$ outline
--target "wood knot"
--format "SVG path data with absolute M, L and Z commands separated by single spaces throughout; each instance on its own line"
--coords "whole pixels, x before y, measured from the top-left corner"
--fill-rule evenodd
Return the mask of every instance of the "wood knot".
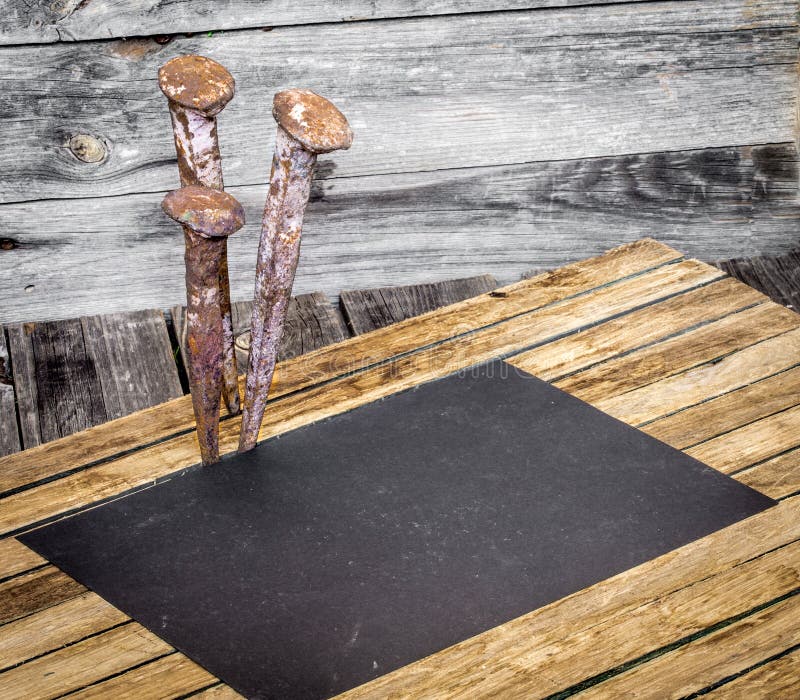
M 107 149 L 104 143 L 96 137 L 86 134 L 76 134 L 70 138 L 68 146 L 73 155 L 80 161 L 88 163 L 95 163 L 102 162 L 107 156 Z
M 18 242 L 11 238 L 0 238 L 0 250 L 7 251 L 13 250 L 18 247 Z

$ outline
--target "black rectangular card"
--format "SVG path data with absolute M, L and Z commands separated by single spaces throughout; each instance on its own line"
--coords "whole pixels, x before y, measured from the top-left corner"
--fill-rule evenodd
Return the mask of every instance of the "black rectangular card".
M 232 457 L 21 536 L 25 543 L 246 696 L 254 698 L 325 698 L 367 681 L 662 554 L 771 506 L 772 500 L 544 382 L 496 360 L 268 440 L 246 455 Z

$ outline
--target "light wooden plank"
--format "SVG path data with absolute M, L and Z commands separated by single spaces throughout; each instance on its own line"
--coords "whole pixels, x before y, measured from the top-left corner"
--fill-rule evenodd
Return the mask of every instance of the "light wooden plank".
M 800 492 L 800 447 L 768 460 L 749 469 L 739 472 L 734 476 L 737 480 L 773 498 L 778 499 Z
M 20 450 L 20 440 L 16 414 L 14 385 L 10 369 L 10 360 L 6 344 L 5 331 L 0 326 L 0 456 L 10 454 Z
M 788 310 L 769 302 L 740 312 L 671 339 L 655 344 L 635 353 L 603 363 L 587 370 L 555 382 L 556 386 L 602 408 L 614 396 L 646 385 L 722 356 L 800 326 L 800 317 Z
M 780 329 L 787 326 L 778 324 L 777 329 L 780 334 L 733 352 L 717 361 L 712 357 L 710 363 L 701 365 L 615 397 L 600 401 L 597 405 L 607 412 L 627 422 L 635 424 L 653 420 L 682 408 L 749 385 L 771 375 L 781 373 L 797 364 L 800 359 L 800 328 L 781 333 Z M 771 318 L 776 318 L 800 321 L 800 317 L 769 316 L 764 308 L 763 320 L 765 324 L 772 323 Z M 776 392 L 771 402 L 785 400 L 785 391 Z M 743 327 L 742 338 L 746 343 L 747 331 Z
M 340 295 L 340 303 L 348 325 L 354 334 L 362 334 L 433 310 L 489 291 L 499 286 L 492 275 L 481 275 L 473 277 L 416 285 L 400 286 L 361 290 L 342 291 Z
M 612 250 L 605 254 L 504 288 L 504 296 L 471 299 L 377 331 L 368 337 L 354 337 L 340 344 L 320 349 L 304 356 L 278 365 L 271 394 L 275 398 L 339 376 L 345 371 L 359 371 L 371 365 L 450 338 L 455 333 L 466 332 L 602 287 L 680 259 L 679 253 L 652 240 L 644 240 Z M 0 458 L 0 493 L 59 473 L 76 469 L 90 461 L 111 457 L 148 442 L 156 442 L 192 428 L 194 423 L 190 399 L 183 397 L 156 408 L 152 408 L 17 455 Z M 342 365 L 341 356 L 347 356 L 347 363 Z
M 238 700 L 242 697 L 231 688 L 223 684 L 220 684 L 206 690 L 193 696 L 191 696 L 197 700 Z
M 457 337 L 433 347 L 298 393 L 290 394 L 271 403 L 260 434 L 262 439 L 355 407 L 491 358 L 519 351 L 525 347 L 603 320 L 609 317 L 711 281 L 720 271 L 695 261 L 685 261 L 539 309 L 463 337 Z M 0 502 L 0 532 L 13 531 L 36 521 L 149 482 L 198 461 L 195 434 L 180 436 L 115 460 L 4 498 Z M 239 419 L 230 419 L 220 424 L 220 450 L 223 454 L 234 449 L 238 443 Z M 340 351 L 339 360 L 350 366 L 346 342 L 335 347 Z
M 684 698 L 770 658 L 795 645 L 800 644 L 800 596 L 794 596 L 698 640 L 655 659 L 580 693 L 581 700 L 588 699 L 635 697 L 639 699 L 663 700 Z
M 29 570 L 42 565 L 47 562 L 36 553 L 15 539 L 11 538 L 0 540 L 0 580 Z
M 183 697 L 207 686 L 217 680 L 214 676 L 182 654 L 174 653 L 104 681 L 64 696 L 72 700 L 83 700 L 113 698 L 117 700 L 139 700 L 143 698 L 158 698 L 162 700 Z M 241 697 L 234 693 L 231 697 Z
M 753 525 L 784 516 L 783 507 L 799 499 L 791 499 L 776 507 L 519 618 L 414 663 L 340 696 L 344 698 L 437 697 L 543 697 L 709 626 L 740 611 L 745 612 L 796 587 L 796 571 L 800 563 L 800 543 L 790 544 L 763 556 L 746 555 L 737 563 L 718 568 L 719 559 L 739 558 L 741 545 L 752 552 Z M 737 533 L 743 540 L 732 539 Z
M 650 423 L 642 428 L 651 435 L 679 449 L 683 449 L 796 405 L 800 390 L 800 366 L 721 396 Z M 763 346 L 769 351 L 779 352 L 779 347 L 783 340 L 793 344 L 795 331 L 776 337 L 774 347 Z
M 320 289 L 334 299 L 341 289 L 416 283 L 490 272 L 501 282 L 510 283 L 538 260 L 543 267 L 553 267 L 653 233 L 700 259 L 760 252 L 778 252 L 794 245 L 800 202 L 797 197 L 797 156 L 792 142 L 774 146 L 737 147 L 526 164 L 492 168 L 464 169 L 316 181 L 305 228 L 302 257 L 294 289 L 296 295 Z M 181 231 L 160 212 L 161 192 L 90 200 L 44 201 L 0 206 L 0 224 L 20 245 L 3 253 L 9 266 L 0 266 L 6 318 L 24 321 L 185 303 Z M 265 191 L 263 186 L 229 187 L 244 205 L 249 223 L 229 241 L 233 298 L 252 299 L 254 258 Z M 56 250 L 59 264 L 44 264 Z M 338 173 L 329 166 L 321 175 Z
M 109 0 L 95 0 L 90 4 L 73 0 L 56 4 L 27 4 L 21 0 L 9 0 L 8 8 L 0 20 L 0 44 L 18 44 L 89 40 L 131 36 L 166 35 L 177 33 L 204 32 L 248 28 L 261 28 L 268 30 L 275 26 L 372 20 L 384 18 L 403 17 L 519 9 L 558 7 L 574 5 L 605 4 L 613 0 L 529 0 L 521 2 L 510 0 L 485 0 L 418 2 L 350 0 L 335 3 L 317 2 L 296 3 L 289 0 L 277 0 L 266 4 L 257 0 L 237 0 L 221 3 L 210 0 L 195 0 L 188 6 L 182 3 L 165 3 L 151 0 L 129 4 L 114 3 Z
M 0 133 L 0 149 L 6 156 L 0 187 L 4 201 L 27 201 L 36 198 L 94 197 L 173 188 L 178 180 L 166 104 L 155 83 L 157 67 L 177 55 L 200 52 L 224 64 L 237 79 L 237 96 L 219 118 L 227 187 L 266 182 L 274 130 L 268 107 L 277 88 L 301 85 L 332 97 L 349 117 L 357 138 L 351 151 L 324 158 L 323 172 L 338 177 L 458 168 L 750 144 L 757 124 L 758 143 L 793 142 L 797 19 L 794 0 L 719 0 L 713 3 L 639 3 L 521 12 L 435 17 L 427 19 L 302 26 L 237 32 L 219 37 L 178 37 L 164 46 L 151 41 L 59 44 L 2 48 L 5 127 Z M 66 145 L 74 134 L 89 134 L 107 155 L 101 162 L 88 163 L 76 158 Z M 97 203 L 88 202 L 87 219 Z
M 183 394 L 164 318 L 161 310 L 148 310 L 81 318 L 81 324 L 87 351 L 94 363 L 102 389 L 106 420 L 117 418 L 141 409 L 179 397 Z
M 514 364 L 539 377 L 552 382 L 598 363 L 666 339 L 693 326 L 710 322 L 762 302 L 765 298 L 760 293 L 733 280 L 725 279 L 606 322 L 515 356 Z
M 684 451 L 705 463 L 725 473 L 732 473 L 771 457 L 794 448 L 800 443 L 800 405 L 794 407 L 752 423 L 688 449 Z
M 39 611 L 62 602 L 85 592 L 86 588 L 52 566 L 48 566 L 10 579 L 0 585 L 0 625 Z
M 11 669 L 0 675 L 0 683 L 5 694 L 12 698 L 38 698 L 45 700 L 59 696 L 125 670 L 133 666 L 172 652 L 171 647 L 135 622 L 132 622 L 56 651 Z
M 800 693 L 800 649 L 764 665 L 763 665 L 705 695 L 708 700 L 749 700 L 785 698 L 797 697 Z
M 62 647 L 125 622 L 130 618 L 93 593 L 87 592 L 63 602 L 0 627 L 0 669 L 5 669 Z

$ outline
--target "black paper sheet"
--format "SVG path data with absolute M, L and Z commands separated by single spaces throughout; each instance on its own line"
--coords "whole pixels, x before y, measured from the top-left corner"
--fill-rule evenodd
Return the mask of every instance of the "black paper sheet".
M 268 440 L 248 454 L 229 458 L 21 536 L 26 544 L 246 696 L 254 698 L 324 698 L 367 681 L 655 557 L 771 506 L 774 501 L 545 383 L 497 360 Z

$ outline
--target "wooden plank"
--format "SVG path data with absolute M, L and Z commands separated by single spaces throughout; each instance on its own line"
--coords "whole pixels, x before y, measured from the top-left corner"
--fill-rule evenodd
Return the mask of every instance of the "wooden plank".
M 720 359 L 711 358 L 712 362 L 693 367 L 689 370 L 598 403 L 602 409 L 627 422 L 635 424 L 653 420 L 682 408 L 746 386 L 763 378 L 780 373 L 798 363 L 800 348 L 800 329 L 795 329 L 755 343 L 734 352 Z M 775 393 L 772 403 L 786 400 L 785 390 Z M 769 322 L 765 313 L 764 322 Z
M 315 383 L 332 379 L 347 371 L 356 371 L 452 337 L 454 333 L 478 329 L 528 311 L 546 306 L 598 287 L 611 286 L 625 279 L 680 259 L 679 253 L 652 240 L 644 240 L 612 250 L 604 255 L 568 266 L 531 280 L 522 281 L 503 289 L 504 296 L 486 296 L 468 300 L 380 330 L 368 337 L 355 337 L 337 345 L 319 349 L 298 359 L 279 364 L 272 390 L 273 398 L 307 388 Z M 59 473 L 75 470 L 90 461 L 108 458 L 135 448 L 146 442 L 157 442 L 193 428 L 194 420 L 189 396 L 91 429 L 59 441 L 40 446 L 21 454 L 0 458 L 0 493 Z M 341 362 L 342 355 L 348 358 L 345 368 Z
M 679 449 L 683 449 L 730 431 L 795 405 L 800 394 L 800 366 L 763 380 L 650 423 L 642 428 L 651 435 Z M 793 343 L 796 335 L 793 331 L 776 338 L 773 347 L 763 346 L 767 351 L 779 351 L 778 346 L 784 342 Z
M 0 624 L 6 623 L 62 602 L 85 592 L 86 588 L 52 566 L 48 566 L 10 579 L 0 585 Z
M 188 694 L 202 689 L 218 680 L 214 676 L 182 654 L 174 653 L 128 671 L 105 681 L 88 686 L 67 696 L 70 700 L 81 700 L 113 698 L 117 700 L 139 700 L 143 698 L 158 698 L 162 700 L 184 697 Z M 241 697 L 234 693 L 231 697 Z
M 0 670 L 8 668 L 98 633 L 127 621 L 128 617 L 95 594 L 89 591 L 39 612 L 29 615 L 3 626 L 0 632 Z
M 227 187 L 266 182 L 274 130 L 267 111 L 260 109 L 263 121 L 254 127 L 252 105 L 269 105 L 276 88 L 300 84 L 333 97 L 347 114 L 357 135 L 353 150 L 324 159 L 322 172 L 339 177 L 483 166 L 751 144 L 758 123 L 757 143 L 793 142 L 797 19 L 794 0 L 720 0 L 714 3 L 638 3 L 537 11 L 434 17 L 424 20 L 400 20 L 274 28 L 273 32 L 246 30 L 219 37 L 177 37 L 165 46 L 152 41 L 58 44 L 1 48 L 7 125 L 0 133 L 0 148 L 7 158 L 0 185 L 4 201 L 97 196 L 169 189 L 178 181 L 166 105 L 155 84 L 157 67 L 177 55 L 200 52 L 222 62 L 237 78 L 237 97 L 220 118 Z M 65 145 L 76 134 L 89 135 L 104 156 L 100 162 L 82 162 Z M 521 125 L 536 125 L 535 138 L 520 138 Z M 700 198 L 701 187 L 683 194 Z M 381 154 L 401 154 L 399 161 Z
M 774 256 L 760 256 L 727 260 L 715 263 L 718 267 L 734 277 L 759 290 L 778 303 L 798 311 L 800 307 L 800 250 L 793 250 L 784 255 Z
M 685 450 L 689 454 L 703 462 L 725 473 L 732 473 L 796 447 L 800 441 L 800 405 L 798 405 L 749 424 Z
M 243 696 L 241 696 L 228 686 L 223 684 L 219 684 L 202 692 L 192 696 L 196 700 L 238 700 Z
M 800 447 L 768 460 L 749 469 L 739 472 L 734 476 L 737 480 L 775 499 L 783 498 L 800 492 Z
M 340 295 L 340 303 L 348 326 L 356 336 L 433 310 L 437 308 L 488 292 L 498 286 L 492 274 L 472 277 L 424 284 L 349 291 L 342 291 Z
M 106 420 L 117 418 L 141 409 L 178 397 L 183 394 L 164 318 L 160 310 L 148 310 L 81 318 L 81 325 L 88 354 L 94 363 L 102 389 Z
M 0 326 L 0 457 L 20 450 L 20 440 L 16 414 L 14 386 L 10 369 L 10 362 L 4 330 Z
M 278 360 L 283 361 L 345 339 L 350 335 L 341 314 L 321 291 L 292 297 L 287 308 L 287 312 Z M 234 334 L 236 338 L 236 356 L 240 373 L 246 373 L 249 348 L 249 331 L 251 320 L 252 302 L 247 301 L 232 302 L 232 319 Z M 185 343 L 185 306 L 176 306 L 171 310 L 175 333 L 180 343 L 182 360 L 186 362 Z
M 6 13 L 0 19 L 0 44 L 25 44 L 181 33 L 208 32 L 246 28 L 262 28 L 266 31 L 276 26 L 372 20 L 388 18 L 534 8 L 562 7 L 577 4 L 605 4 L 613 0 L 529 0 L 521 2 L 510 0 L 488 0 L 417 2 L 349 0 L 337 3 L 315 2 L 296 3 L 289 0 L 276 0 L 266 5 L 256 0 L 237 0 L 220 4 L 211 0 L 195 0 L 189 8 L 181 4 L 166 6 L 154 0 L 129 5 L 100 0 L 91 3 L 69 2 L 58 4 L 32 6 L 20 0 L 10 0 Z
M 167 654 L 174 650 L 136 622 L 132 622 L 53 652 L 11 669 L 2 674 L 2 685 L 5 693 L 14 698 L 39 698 L 43 700 L 54 698 L 125 670 L 133 666 Z
M 701 258 L 761 252 L 778 252 L 794 245 L 800 202 L 797 198 L 797 157 L 793 142 L 773 146 L 736 147 L 516 165 L 315 181 L 294 293 L 322 290 L 333 299 L 341 289 L 425 282 L 491 271 L 502 283 L 511 283 L 536 261 L 549 268 L 658 231 L 668 242 Z M 181 231 L 160 212 L 161 193 L 92 199 L 92 217 L 86 215 L 87 200 L 29 202 L 0 206 L 0 225 L 17 246 L 1 253 L 9 265 L 0 267 L 5 318 L 25 320 L 185 303 Z M 230 191 L 245 204 L 249 223 L 229 241 L 233 297 L 252 298 L 253 260 L 264 197 L 264 186 L 229 187 Z M 125 295 L 107 293 L 118 286 L 118 270 L 125 269 Z M 59 265 L 44 265 L 55 250 Z M 338 173 L 329 166 L 320 173 Z
M 705 696 L 709 700 L 753 700 L 757 698 L 786 698 L 797 697 L 800 692 L 800 649 L 767 663 L 744 675 L 712 691 Z
M 46 563 L 44 559 L 17 540 L 12 538 L 7 538 L 0 541 L 0 580 L 10 577 L 40 566 Z
M 457 337 L 429 348 L 336 380 L 276 399 L 267 412 L 260 435 L 262 439 L 355 407 L 491 358 L 519 351 L 523 348 L 604 320 L 606 318 L 709 282 L 719 271 L 701 263 L 685 261 L 584 294 L 483 329 L 466 337 Z M 39 520 L 146 483 L 197 462 L 196 437 L 188 433 L 118 459 L 0 499 L 0 533 L 7 533 Z M 231 419 L 220 424 L 220 450 L 222 454 L 234 449 L 238 443 L 239 420 Z M 337 346 L 340 362 L 353 363 L 347 354 L 348 341 Z M 303 356 L 303 368 L 308 372 L 309 362 Z M 416 335 L 416 343 L 422 343 L 422 336 Z
M 714 321 L 763 301 L 763 295 L 748 287 L 730 279 L 724 279 L 593 327 L 515 356 L 513 364 L 550 382 L 588 368 L 598 363 L 648 346 L 694 326 Z
M 590 688 L 580 694 L 581 700 L 590 699 L 631 697 L 663 700 L 684 698 L 700 691 L 784 651 L 800 642 L 800 596 L 795 595 L 700 639 Z
M 797 586 L 794 572 L 800 564 L 797 542 L 760 557 L 753 553 L 754 528 L 769 520 L 768 537 L 772 540 L 778 534 L 770 529 L 779 526 L 773 517 L 785 518 L 784 506 L 800 500 L 793 498 L 768 511 L 734 525 L 428 657 L 344 694 L 343 698 L 436 697 L 443 687 L 452 697 L 464 692 L 471 697 L 541 697 L 636 657 L 656 646 L 666 644 L 734 615 L 737 609 L 744 611 Z
M 37 386 L 34 380 L 36 373 L 35 361 L 30 337 L 34 328 L 33 323 L 10 324 L 6 329 L 8 337 L 8 348 L 13 368 L 18 380 L 15 390 L 20 433 L 23 448 L 27 449 L 42 442 L 40 426 L 38 416 L 38 405 Z

